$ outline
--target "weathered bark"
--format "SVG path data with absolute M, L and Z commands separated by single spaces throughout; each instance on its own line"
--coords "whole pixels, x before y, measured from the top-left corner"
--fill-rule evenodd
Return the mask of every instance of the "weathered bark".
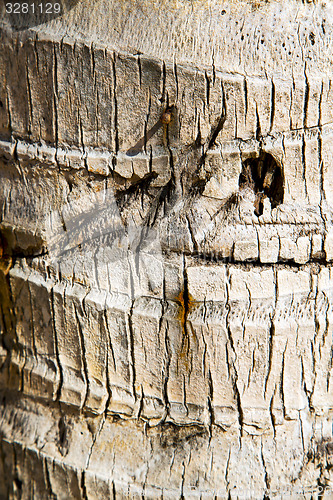
M 332 398 L 333 230 L 332 126 L 333 102 L 331 37 L 333 20 L 332 3 L 200 1 L 62 1 L 60 14 L 8 14 L 2 7 L 0 63 L 0 155 L 1 245 L 0 278 L 1 383 L 0 498 L 288 498 L 332 497 L 333 486 Z

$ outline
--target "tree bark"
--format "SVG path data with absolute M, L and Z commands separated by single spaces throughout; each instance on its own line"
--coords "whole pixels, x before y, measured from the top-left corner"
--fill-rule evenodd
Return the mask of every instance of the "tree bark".
M 0 59 L 0 367 L 0 498 L 76 498 L 81 499 L 128 498 L 331 498 L 333 494 L 332 262 L 333 252 L 332 104 L 333 100 L 331 35 L 333 26 L 332 3 L 203 0 L 151 1 L 64 0 L 48 4 L 8 4 L 1 6 Z

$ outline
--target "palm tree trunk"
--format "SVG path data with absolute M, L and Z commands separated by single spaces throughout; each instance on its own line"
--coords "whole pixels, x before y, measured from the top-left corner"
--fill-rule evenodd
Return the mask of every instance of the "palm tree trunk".
M 83 498 L 259 498 L 331 498 L 333 487 L 332 271 L 333 249 L 332 119 L 333 101 L 331 35 L 333 20 L 330 3 L 199 0 L 195 2 L 64 0 L 53 3 L 6 4 L 2 9 L 0 40 L 0 335 L 0 498 Z

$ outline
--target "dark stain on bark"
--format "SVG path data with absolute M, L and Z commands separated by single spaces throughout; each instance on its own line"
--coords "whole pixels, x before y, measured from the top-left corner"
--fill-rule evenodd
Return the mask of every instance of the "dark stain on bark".
M 176 447 L 182 447 L 185 442 L 192 442 L 199 437 L 203 437 L 208 434 L 207 430 L 203 426 L 195 425 L 178 426 L 174 424 L 170 423 L 164 423 L 160 430 L 159 437 L 160 443 L 163 448 Z

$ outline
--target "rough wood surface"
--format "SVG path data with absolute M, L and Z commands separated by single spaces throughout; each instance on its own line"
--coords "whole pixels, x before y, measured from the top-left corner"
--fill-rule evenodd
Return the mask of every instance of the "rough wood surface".
M 333 411 L 332 335 L 333 295 L 333 193 L 332 160 L 333 143 L 332 2 L 194 1 L 61 1 L 61 15 L 9 15 L 1 4 L 0 59 L 0 384 L 0 498 L 189 498 L 332 498 L 332 419 Z

